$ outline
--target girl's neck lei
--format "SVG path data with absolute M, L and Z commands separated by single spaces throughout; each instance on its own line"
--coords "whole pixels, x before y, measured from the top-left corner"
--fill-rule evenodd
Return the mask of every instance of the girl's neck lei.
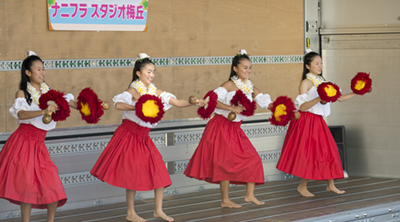
M 136 81 L 132 82 L 130 86 L 136 90 L 141 96 L 147 94 L 157 96 L 157 89 L 153 83 L 151 83 L 146 89 L 146 86 L 139 80 L 134 80 Z
M 49 86 L 44 82 L 40 83 L 40 88 L 41 94 L 36 90 L 36 88 L 32 86 L 30 82 L 28 82 L 27 85 L 27 91 L 31 96 L 33 102 L 37 105 L 39 105 L 39 99 L 41 95 L 46 93 L 50 90 Z
M 306 73 L 306 78 L 310 80 L 316 88 L 317 87 L 322 83 L 326 81 L 325 80 L 322 76 L 317 75 L 319 76 L 316 76 L 310 73 L 308 73 L 307 75 Z
M 247 79 L 246 79 L 243 81 L 240 80 L 237 76 L 233 76 L 231 79 L 234 83 L 237 88 L 241 90 L 244 94 L 249 95 L 251 95 L 253 92 L 253 85 L 251 81 Z

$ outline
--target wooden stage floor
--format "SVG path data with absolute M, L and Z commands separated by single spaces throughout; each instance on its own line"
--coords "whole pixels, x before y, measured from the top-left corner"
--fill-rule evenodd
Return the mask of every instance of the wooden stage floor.
M 166 196 L 163 203 L 164 207 L 164 212 L 178 221 L 206 221 L 210 222 L 233 221 L 291 221 L 356 209 L 392 202 L 400 201 L 400 179 L 352 177 L 347 179 L 337 180 L 335 184 L 338 188 L 346 190 L 346 194 L 340 195 L 325 191 L 326 181 L 309 181 L 309 190 L 316 195 L 312 198 L 301 197 L 296 190 L 300 179 L 295 179 L 283 181 L 269 182 L 261 186 L 256 186 L 255 194 L 258 199 L 267 203 L 261 206 L 244 202 L 245 186 L 230 187 L 230 196 L 233 201 L 244 206 L 239 209 L 228 209 L 220 207 L 220 196 L 219 189 L 206 190 L 194 193 L 182 194 L 171 196 Z M 91 222 L 110 222 L 125 221 L 126 203 L 117 203 L 119 204 L 106 205 L 74 210 L 57 212 L 55 222 L 76 222 L 80 221 Z M 154 204 L 152 199 L 135 201 L 137 213 L 148 221 L 164 221 L 152 217 Z M 31 222 L 45 222 L 45 214 L 31 216 Z M 2 222 L 15 222 L 21 220 L 18 218 L 2 220 Z

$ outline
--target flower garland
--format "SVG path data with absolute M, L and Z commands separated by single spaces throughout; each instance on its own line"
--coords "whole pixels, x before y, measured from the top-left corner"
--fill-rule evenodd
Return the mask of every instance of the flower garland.
M 40 83 L 40 88 L 41 94 L 37 91 L 35 87 L 32 86 L 30 82 L 28 82 L 27 85 L 27 90 L 29 94 L 30 94 L 33 101 L 36 105 L 39 105 L 39 99 L 41 95 L 46 93 L 50 90 L 48 85 L 44 82 Z
M 325 79 L 321 76 L 316 77 L 316 76 L 310 73 L 309 72 L 306 76 L 306 78 L 310 80 L 316 88 L 317 87 L 322 83 L 325 82 Z
M 237 55 L 240 56 L 244 55 L 248 55 L 247 51 L 245 49 L 241 49 L 239 50 Z
M 27 58 L 31 56 L 37 56 L 39 55 L 35 52 L 33 51 L 29 51 L 25 54 L 25 58 Z
M 144 59 L 148 58 L 149 60 L 150 58 L 150 56 L 145 53 L 140 53 L 137 58 L 137 61 L 140 62 Z
M 148 87 L 148 89 L 146 89 L 146 86 L 139 80 L 135 80 L 135 81 L 131 83 L 130 87 L 134 88 L 141 96 L 148 94 L 148 95 L 152 95 L 157 96 L 157 89 L 154 84 L 151 83 Z
M 244 82 L 240 80 L 237 76 L 233 76 L 231 79 L 234 83 L 236 87 L 247 95 L 251 95 L 253 92 L 253 85 L 251 81 L 247 79 L 244 80 Z

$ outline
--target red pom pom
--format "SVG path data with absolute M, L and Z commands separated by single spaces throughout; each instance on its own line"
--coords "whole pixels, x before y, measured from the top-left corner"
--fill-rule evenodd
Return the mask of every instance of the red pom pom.
M 230 101 L 232 105 L 237 106 L 240 104 L 244 107 L 244 110 L 241 114 L 245 116 L 250 116 L 254 115 L 254 112 L 256 108 L 256 102 L 254 101 L 251 102 L 241 90 L 237 90 L 231 101 Z
M 62 121 L 66 120 L 66 118 L 70 116 L 70 109 L 68 103 L 64 97 L 64 93 L 54 90 L 50 90 L 46 93 L 41 95 L 39 99 L 39 108 L 43 110 L 47 108 L 48 107 L 47 102 L 49 101 L 53 101 L 57 104 L 58 108 L 58 110 L 53 113 L 52 114 L 52 120 L 57 121 Z
M 156 96 L 147 94 L 140 97 L 135 105 L 136 111 L 136 115 L 142 120 L 149 123 L 153 124 L 159 122 L 162 118 L 165 112 L 164 110 L 164 106 L 161 100 Z M 154 103 L 156 109 L 158 109 L 158 113 L 154 117 L 146 115 L 145 113 L 149 112 L 147 111 L 149 110 L 144 110 L 144 105 L 146 109 L 146 102 L 151 102 L 149 101 L 154 101 L 151 103 Z
M 335 84 L 331 82 L 326 82 L 322 83 L 318 86 L 317 91 L 322 101 L 329 102 L 335 102 L 341 95 L 341 93 L 339 87 Z
M 93 123 L 93 124 L 97 123 L 100 119 L 100 118 L 104 113 L 102 105 L 102 102 L 98 97 L 97 95 L 89 86 L 81 91 L 78 97 L 77 108 L 80 111 L 82 120 L 84 120 L 88 123 Z M 81 109 L 84 108 L 83 110 Z
M 369 76 L 369 74 L 362 72 L 358 72 L 355 77 L 351 80 L 351 88 L 354 93 L 359 95 L 363 95 L 368 92 L 371 91 L 372 87 L 372 81 Z
M 209 97 L 209 101 L 207 107 L 208 108 L 202 107 L 198 108 L 197 112 L 201 118 L 206 119 L 210 118 L 215 109 L 217 105 L 217 103 L 218 95 L 213 91 L 209 91 L 204 97 L 203 99 L 207 99 L 207 97 Z
M 294 104 L 290 98 L 286 96 L 280 96 L 273 102 L 273 106 L 271 110 L 273 114 L 269 120 L 273 125 L 278 126 L 286 126 L 290 120 L 294 119 L 295 117 L 294 111 L 296 110 Z

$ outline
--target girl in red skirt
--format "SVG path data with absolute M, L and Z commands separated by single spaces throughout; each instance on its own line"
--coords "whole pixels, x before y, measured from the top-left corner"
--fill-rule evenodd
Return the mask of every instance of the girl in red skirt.
M 42 121 L 43 114 L 56 111 L 56 106 L 50 105 L 44 110 L 41 110 L 38 105 L 40 96 L 50 90 L 48 85 L 44 82 L 45 72 L 42 60 L 34 52 L 29 51 L 26 58 L 22 63 L 20 88 L 16 94 L 16 98 L 13 105 L 9 111 L 14 117 L 18 119 L 19 127 L 8 139 L 5 144 L 0 153 L 0 197 L 8 200 L 12 203 L 20 205 L 22 222 L 30 222 L 30 216 L 31 208 L 43 209 L 47 208 L 48 222 L 53 221 L 55 216 L 56 208 L 62 206 L 66 203 L 67 199 L 64 189 L 58 174 L 58 169 L 51 160 L 50 156 L 44 142 L 47 131 L 55 128 L 56 124 L 53 120 L 48 124 L 44 124 Z M 65 98 L 68 102 L 70 106 L 76 108 L 77 105 L 72 94 L 66 94 Z
M 90 173 L 99 179 L 112 185 L 126 189 L 127 213 L 125 220 L 139 222 L 147 221 L 137 215 L 134 208 L 134 200 L 136 191 L 145 191 L 154 190 L 155 194 L 155 204 L 154 217 L 163 219 L 167 221 L 173 221 L 173 219 L 165 214 L 162 209 L 162 204 L 164 189 L 172 184 L 164 162 L 161 155 L 153 142 L 149 136 L 149 131 L 158 124 L 146 122 L 139 118 L 135 113 L 135 105 L 141 96 L 148 95 L 156 96 L 160 98 L 166 111 L 173 106 L 180 107 L 187 107 L 191 105 L 187 100 L 179 100 L 172 94 L 156 88 L 152 82 L 155 76 L 155 67 L 147 54 L 141 53 L 134 66 L 132 82 L 127 90 L 113 98 L 116 110 L 122 110 L 123 123 L 118 127 L 108 145 L 99 158 L 92 170 Z M 199 102 L 204 105 L 202 100 Z
M 307 190 L 307 184 L 308 180 L 327 180 L 327 185 L 326 190 L 341 194 L 345 193 L 345 191 L 337 189 L 334 184 L 334 179 L 339 179 L 344 177 L 342 165 L 337 146 L 331 133 L 323 118 L 330 114 L 330 103 L 323 105 L 320 102 L 321 100 L 317 92 L 317 88 L 319 84 L 325 81 L 321 74 L 322 70 L 322 60 L 318 53 L 310 52 L 304 56 L 303 79 L 299 87 L 300 95 L 296 98 L 295 105 L 301 111 L 301 115 L 300 119 L 291 121 L 287 132 L 281 153 L 280 159 L 277 165 L 277 169 L 289 174 L 302 178 L 298 190 L 301 195 L 307 197 L 315 196 Z M 353 92 L 340 97 L 337 101 L 344 101 L 356 96 Z
M 261 108 L 271 108 L 272 102 L 268 94 L 262 94 L 249 80 L 252 69 L 251 61 L 245 50 L 240 50 L 238 54 L 233 59 L 229 80 L 225 82 L 218 88 L 214 91 L 218 96 L 218 102 L 214 117 L 208 122 L 200 142 L 195 152 L 189 162 L 184 174 L 189 177 L 194 178 L 212 183 L 220 184 L 221 194 L 221 207 L 236 208 L 242 207 L 229 199 L 229 184 L 246 184 L 247 188 L 246 195 L 244 199 L 247 202 L 252 202 L 258 205 L 265 204 L 261 202 L 254 196 L 254 186 L 264 184 L 264 175 L 262 162 L 256 150 L 240 127 L 242 120 L 246 119 L 246 116 L 240 114 L 244 110 L 243 106 L 232 106 L 231 100 L 240 89 L 250 102 L 255 100 Z M 229 112 L 237 112 L 236 118 L 232 122 L 227 119 Z

